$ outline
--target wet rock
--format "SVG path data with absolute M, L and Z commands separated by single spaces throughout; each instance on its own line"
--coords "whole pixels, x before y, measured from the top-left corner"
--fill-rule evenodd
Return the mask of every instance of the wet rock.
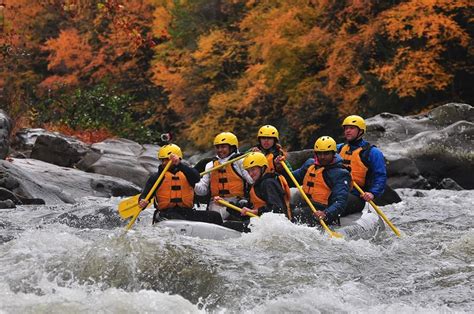
M 13 124 L 11 118 L 4 111 L 0 109 L 0 158 L 1 160 L 5 159 L 9 152 L 10 144 L 10 135 Z
M 456 191 L 463 190 L 464 190 L 458 183 L 450 178 L 444 178 L 436 188 L 439 189 L 456 190 Z
M 415 197 L 425 197 L 426 195 L 426 194 L 420 191 L 416 191 L 413 195 Z
M 380 196 L 375 198 L 374 201 L 378 206 L 383 206 L 395 203 L 401 202 L 401 199 L 397 192 L 387 185 L 385 188 L 384 193 Z
M 24 128 L 19 130 L 16 134 L 14 134 L 13 140 L 11 144 L 12 151 L 11 156 L 15 158 L 30 158 L 31 152 L 38 136 L 46 134 L 55 134 L 44 129 L 40 128 Z
M 160 146 L 154 145 L 141 145 L 133 141 L 122 139 L 108 139 L 108 140 L 98 143 L 92 145 L 91 148 L 77 165 L 79 169 L 90 172 L 117 177 L 134 183 L 140 186 L 144 186 L 149 175 L 153 172 L 157 171 L 159 163 L 157 156 L 157 152 Z
M 430 188 L 438 185 L 445 178 L 452 178 L 462 187 L 468 189 L 474 189 L 474 182 L 470 175 L 474 169 L 474 108 L 467 104 L 450 103 L 436 108 L 427 113 L 420 115 L 404 117 L 393 114 L 384 113 L 366 120 L 368 129 L 366 139 L 380 148 L 389 162 L 389 181 L 390 185 L 394 187 L 423 188 Z M 397 165 L 397 160 L 407 165 L 407 169 L 403 170 L 400 164 Z M 415 167 L 420 175 L 416 175 Z M 412 162 L 407 162 L 408 158 Z
M 7 189 L 0 187 L 0 201 L 10 200 L 15 204 L 22 204 L 22 203 L 19 197 L 14 193 Z
M 104 207 L 99 209 L 96 213 L 82 215 L 70 213 L 61 214 L 54 220 L 73 228 L 83 229 L 87 228 L 88 229 L 96 228 L 105 229 L 112 229 L 123 225 L 123 221 L 121 219 L 116 213 L 116 208 Z
M 72 167 L 89 151 L 89 147 L 84 143 L 72 137 L 64 136 L 58 133 L 43 134 L 38 136 L 31 151 L 31 158 L 37 159 L 46 162 L 65 167 Z
M 17 207 L 16 206 L 14 202 L 12 200 L 8 199 L 6 200 L 4 200 L 0 201 L 0 209 L 13 208 Z
M 6 188 L 14 193 L 25 205 L 25 201 L 32 203 L 38 203 L 43 201 L 47 204 L 74 203 L 79 199 L 86 196 L 110 197 L 113 196 L 127 196 L 134 195 L 140 192 L 140 188 L 132 183 L 121 179 L 103 175 L 84 172 L 76 169 L 61 167 L 33 159 L 13 159 L 13 162 L 0 161 L 0 174 L 3 173 L 7 183 L 13 183 L 14 188 Z
M 295 170 L 301 167 L 307 159 L 312 158 L 314 154 L 314 150 L 312 149 L 304 149 L 306 150 L 288 152 L 287 159 L 291 166 L 292 166 L 293 170 Z
M 387 167 L 388 185 L 393 188 L 408 188 L 427 189 L 431 187 L 428 181 L 421 175 L 419 170 L 415 163 L 412 159 L 406 158 L 402 158 L 387 162 Z

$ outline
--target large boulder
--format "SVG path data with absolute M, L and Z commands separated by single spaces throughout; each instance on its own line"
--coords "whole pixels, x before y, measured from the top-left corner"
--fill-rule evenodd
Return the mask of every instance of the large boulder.
M 55 132 L 49 132 L 43 129 L 38 128 L 36 129 L 22 129 L 16 134 L 13 146 L 15 150 L 13 156 L 25 158 L 32 158 L 61 166 L 69 167 L 73 167 L 84 171 L 116 177 L 132 182 L 143 187 L 150 174 L 156 171 L 159 164 L 157 157 L 157 152 L 160 146 L 147 144 L 143 145 L 130 140 L 118 138 L 112 138 L 89 146 L 73 137 L 66 136 Z
M 6 114 L 6 112 L 0 109 L 0 160 L 1 160 L 5 159 L 9 152 L 10 142 L 10 135 L 12 128 L 12 121 L 10 117 Z
M 14 134 L 13 139 L 11 145 L 12 153 L 11 151 L 11 156 L 15 158 L 29 158 L 37 138 L 41 135 L 48 134 L 53 134 L 55 133 L 49 132 L 42 128 L 22 128 Z
M 403 117 L 398 115 L 385 113 L 367 119 L 367 133 L 366 138 L 372 143 L 377 145 L 383 152 L 388 162 L 387 169 L 389 176 L 389 183 L 394 187 L 423 188 L 431 188 L 439 186 L 443 179 L 449 178 L 465 189 L 474 189 L 474 182 L 471 178 L 471 174 L 474 170 L 474 108 L 466 104 L 451 103 L 436 108 L 424 114 L 420 115 Z M 442 186 L 456 186 L 452 184 Z
M 140 188 L 132 183 L 118 178 L 103 175 L 84 172 L 76 169 L 57 166 L 49 163 L 33 159 L 12 159 L 12 161 L 0 161 L 0 188 L 6 189 L 12 193 L 12 197 L 8 198 L 15 202 L 21 201 L 23 203 L 22 199 L 33 200 L 31 199 L 42 200 L 47 204 L 72 203 L 83 197 L 90 196 L 106 197 L 135 195 L 140 192 Z M 3 195 L 7 195 L 8 192 L 3 191 Z
M 90 150 L 85 155 L 77 165 L 78 168 L 85 171 L 107 175 L 121 178 L 134 183 L 140 186 L 144 186 L 148 177 L 152 172 L 156 172 L 159 164 L 156 154 L 160 147 L 156 145 L 141 145 L 133 141 L 119 138 L 120 139 L 111 139 L 98 143 L 92 145 Z
M 73 167 L 76 163 L 80 161 L 83 156 L 85 156 L 89 149 L 88 145 L 72 137 L 62 135 L 58 133 L 45 133 L 47 134 L 42 134 L 37 137 L 31 152 L 31 158 L 54 164 L 60 166 L 69 167 Z

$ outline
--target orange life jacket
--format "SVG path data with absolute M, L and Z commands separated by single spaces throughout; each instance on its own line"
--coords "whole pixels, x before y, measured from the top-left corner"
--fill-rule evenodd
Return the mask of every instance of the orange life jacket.
M 273 153 L 270 153 L 265 156 L 268 162 L 268 166 L 265 171 L 265 173 L 271 173 L 275 172 L 274 157 L 275 157 Z
M 350 145 L 345 144 L 339 153 L 343 160 L 343 164 L 350 166 L 352 180 L 357 183 L 361 187 L 365 187 L 367 173 L 369 169 L 364 163 L 361 157 L 361 153 L 371 147 L 367 145 L 363 147 L 360 147 L 353 151 L 350 151 Z
M 237 173 L 231 163 L 226 166 L 211 172 L 210 177 L 210 183 L 211 197 L 217 196 L 226 197 L 231 197 L 236 196 L 243 197 L 245 189 L 245 183 L 243 178 Z M 218 166 L 219 162 L 216 160 L 213 164 L 214 167 Z
M 193 187 L 189 184 L 183 172 L 180 171 L 174 174 L 169 171 L 165 173 L 163 180 L 160 185 L 156 191 L 156 199 L 158 206 L 159 210 L 163 211 L 169 208 L 175 207 L 192 208 L 194 199 L 194 191 Z
M 303 190 L 309 198 L 313 201 L 321 204 L 327 206 L 329 202 L 329 198 L 332 192 L 330 188 L 325 181 L 323 175 L 324 167 L 316 168 L 316 165 L 311 165 L 308 169 L 303 180 Z
M 268 163 L 268 166 L 265 172 L 266 173 L 271 173 L 276 172 L 275 168 L 274 159 L 275 158 L 280 155 L 286 157 L 287 154 L 284 152 L 279 144 L 275 144 L 277 145 L 277 148 L 273 150 L 279 153 L 276 155 L 272 152 L 270 152 L 265 155 L 267 159 Z
M 279 181 L 283 189 L 284 193 L 284 197 L 285 205 L 287 206 L 287 210 L 290 206 L 290 200 L 291 192 L 288 184 L 285 178 L 281 175 L 277 175 Z M 266 206 L 266 202 L 262 199 L 258 197 L 254 190 L 254 189 L 253 185 L 250 191 L 250 200 L 253 205 L 253 208 L 256 209 Z

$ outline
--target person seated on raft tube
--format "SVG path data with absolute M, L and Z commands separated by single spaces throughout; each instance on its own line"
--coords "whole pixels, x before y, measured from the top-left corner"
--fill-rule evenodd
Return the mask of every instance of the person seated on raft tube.
M 352 188 L 345 211 L 345 215 L 362 211 L 366 202 L 373 200 L 375 197 L 380 196 L 384 193 L 387 177 L 385 162 L 383 154 L 379 149 L 366 141 L 362 138 L 366 131 L 366 123 L 362 117 L 355 115 L 350 115 L 344 119 L 342 125 L 346 142 L 337 146 L 337 150 L 343 160 L 344 165 L 350 167 L 351 175 L 354 182 L 358 184 L 365 193 L 361 195 L 356 188 Z
M 193 208 L 194 204 L 194 185 L 199 181 L 200 177 L 199 173 L 194 169 L 181 162 L 183 155 L 180 147 L 174 144 L 168 144 L 160 148 L 158 153 L 158 157 L 162 162 L 158 169 L 158 171 L 150 176 L 139 198 L 139 206 L 145 209 L 149 202 L 145 200 L 146 196 L 155 183 L 169 161 L 173 163 L 158 186 L 154 194 L 154 205 L 156 209 L 153 218 L 153 223 L 157 222 L 164 219 L 180 219 L 213 223 L 221 225 L 222 220 L 219 214 L 214 212 L 198 211 Z
M 322 136 L 316 140 L 314 147 L 315 157 L 309 159 L 298 169 L 291 172 L 315 207 L 316 211 L 314 214 L 305 201 L 301 200 L 298 205 L 299 209 L 293 209 L 294 220 L 297 222 L 305 223 L 312 227 L 318 224 L 320 218 L 329 224 L 338 221 L 338 217 L 342 215 L 347 202 L 351 181 L 350 172 L 342 165 L 342 159 L 336 152 L 336 143 L 333 138 L 326 136 Z
M 284 214 L 288 217 L 289 213 L 290 191 L 288 184 L 284 177 L 274 172 L 267 172 L 268 165 L 268 161 L 265 155 L 259 152 L 253 152 L 243 159 L 243 168 L 248 171 L 254 182 L 250 190 L 250 202 L 249 207 L 243 207 L 240 215 L 247 219 L 239 223 L 245 226 L 242 231 L 247 231 L 246 228 L 249 218 L 246 214 L 248 212 L 259 216 L 266 212 L 270 212 Z M 224 226 L 239 230 L 235 225 L 240 222 L 237 221 L 224 222 Z M 213 199 L 216 201 L 222 198 L 218 196 Z M 234 211 L 236 210 L 228 209 Z
M 241 199 L 245 198 L 248 194 L 249 186 L 253 181 L 249 174 L 243 169 L 243 160 L 241 159 L 233 163 L 204 175 L 196 185 L 194 189 L 196 194 L 202 196 L 210 195 L 211 198 L 208 205 L 208 210 L 219 213 L 223 220 L 230 218 L 226 208 L 213 200 L 216 195 L 227 201 L 236 203 Z M 232 132 L 224 132 L 217 135 L 214 140 L 214 144 L 216 152 L 216 156 L 204 166 L 206 171 L 240 155 L 238 148 L 238 139 Z
M 259 130 L 257 134 L 258 144 L 250 150 L 254 152 L 259 152 L 263 153 L 266 157 L 268 161 L 268 166 L 266 172 L 276 172 L 275 163 L 275 159 L 279 156 L 285 156 L 286 158 L 286 153 L 283 149 L 279 142 L 279 133 L 276 127 L 269 125 L 263 125 Z M 292 170 L 291 166 L 288 161 L 284 160 L 289 169 Z

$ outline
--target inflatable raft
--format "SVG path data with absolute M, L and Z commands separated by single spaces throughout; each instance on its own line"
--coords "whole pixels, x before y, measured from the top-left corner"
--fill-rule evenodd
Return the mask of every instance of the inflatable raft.
M 341 217 L 341 226 L 329 226 L 334 230 L 342 234 L 346 240 L 369 239 L 378 236 L 379 233 L 385 229 L 383 221 L 376 213 L 365 211 L 344 217 Z M 158 226 L 172 229 L 178 233 L 183 235 L 205 239 L 223 240 L 227 239 L 240 237 L 242 233 L 219 225 L 201 222 L 181 220 L 165 220 L 155 224 L 155 226 Z

